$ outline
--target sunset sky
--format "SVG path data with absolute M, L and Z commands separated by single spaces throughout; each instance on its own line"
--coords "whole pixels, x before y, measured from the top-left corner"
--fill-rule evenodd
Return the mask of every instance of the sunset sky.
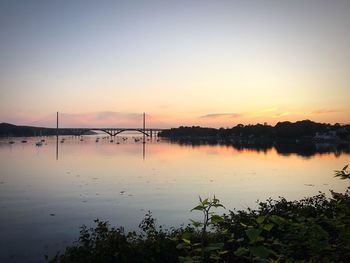
M 60 112 L 61 126 L 141 126 L 141 112 L 146 112 L 149 127 L 175 127 L 181 125 L 196 125 L 218 127 L 231 127 L 239 123 L 250 124 L 266 122 L 270 124 L 285 120 L 292 121 L 307 119 L 322 122 L 350 123 L 350 1 L 316 1 L 312 0 L 268 1 L 107 1 L 29 1 L 0 0 L 0 121 L 20 124 L 54 126 L 56 110 Z

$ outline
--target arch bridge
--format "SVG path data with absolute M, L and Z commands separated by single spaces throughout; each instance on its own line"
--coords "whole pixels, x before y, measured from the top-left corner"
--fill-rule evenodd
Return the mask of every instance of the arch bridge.
M 140 128 L 95 128 L 91 127 L 93 128 L 58 128 L 58 133 L 59 135 L 66 134 L 71 134 L 79 136 L 84 134 L 90 131 L 101 131 L 107 134 L 112 137 L 114 137 L 119 134 L 125 132 L 131 131 L 132 132 L 138 132 L 146 136 L 151 136 L 149 137 L 155 136 L 160 132 L 164 130 L 165 129 L 155 128 L 146 128 L 148 129 Z
M 56 136 L 65 134 L 76 135 L 82 135 L 90 131 L 101 131 L 113 137 L 123 132 L 131 131 L 135 131 L 140 133 L 144 136 L 148 136 L 152 137 L 154 134 L 155 136 L 160 132 L 164 130 L 165 129 L 155 128 L 146 128 L 146 115 L 147 114 L 143 113 L 143 123 L 142 128 L 98 128 L 94 127 L 84 128 L 59 128 L 59 116 L 57 111 L 56 134 L 58 135 Z

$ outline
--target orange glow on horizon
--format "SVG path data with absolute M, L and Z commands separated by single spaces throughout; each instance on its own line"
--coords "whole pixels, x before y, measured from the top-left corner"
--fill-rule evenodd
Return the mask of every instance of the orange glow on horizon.
M 274 125 L 278 122 L 285 121 L 289 121 L 293 122 L 308 119 L 317 122 L 335 124 L 333 123 L 349 124 L 350 110 L 324 111 L 305 111 L 303 112 L 281 111 L 276 108 L 270 108 L 253 112 L 237 113 L 215 113 L 211 114 L 189 113 L 182 112 L 176 113 L 169 112 L 160 114 L 151 112 L 146 114 L 146 127 L 167 128 L 182 126 L 193 126 L 212 127 L 216 128 L 223 127 L 232 127 L 238 124 L 248 125 L 249 124 L 266 123 L 270 125 Z M 142 127 L 142 113 L 99 112 L 94 113 L 73 114 L 59 113 L 59 117 L 60 127 Z M 55 127 L 56 123 L 56 114 L 52 114 L 42 117 L 36 118 L 30 113 L 27 114 L 23 113 L 14 121 L 8 120 L 3 121 L 19 125 L 39 126 L 50 127 Z

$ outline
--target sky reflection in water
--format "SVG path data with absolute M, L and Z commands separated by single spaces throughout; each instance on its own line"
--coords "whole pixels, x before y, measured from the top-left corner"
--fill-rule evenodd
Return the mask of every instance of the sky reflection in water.
M 27 138 L 27 143 L 21 143 L 21 138 L 15 140 L 15 144 L 9 145 L 7 139 L 0 140 L 0 233 L 0 261 L 19 262 L 44 260 L 43 254 L 52 255 L 78 237 L 79 226 L 83 224 L 91 225 L 95 218 L 109 220 L 113 225 L 124 226 L 129 230 L 135 229 L 147 210 L 151 210 L 160 224 L 170 226 L 188 222 L 188 218 L 195 218 L 200 215 L 189 211 L 196 203 L 199 195 L 204 197 L 215 195 L 230 209 L 244 209 L 248 207 L 256 208 L 256 199 L 263 200 L 269 197 L 283 196 L 289 199 L 297 199 L 316 194 L 320 191 L 326 192 L 330 189 L 337 191 L 344 191 L 346 186 L 345 182 L 333 177 L 333 171 L 349 163 L 350 155 L 329 153 L 317 154 L 307 158 L 295 154 L 287 155 L 278 154 L 274 148 L 266 151 L 238 150 L 230 146 L 210 145 L 194 146 L 177 144 L 154 140 L 146 142 L 144 159 L 142 142 L 134 142 L 130 134 L 125 142 L 119 137 L 120 144 L 110 143 L 108 139 L 102 139 L 96 144 L 94 136 L 85 136 L 84 141 L 68 136 L 63 144 L 59 142 L 59 157 L 56 161 L 56 138 L 48 138 L 42 147 L 35 147 L 36 138 Z

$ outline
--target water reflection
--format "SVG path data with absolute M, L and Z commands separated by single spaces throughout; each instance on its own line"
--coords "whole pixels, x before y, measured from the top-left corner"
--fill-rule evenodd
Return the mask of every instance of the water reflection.
M 58 147 L 58 143 L 59 137 L 57 134 L 56 139 L 56 160 L 58 160 L 58 152 L 59 154 L 58 150 L 59 151 Z
M 142 144 L 142 159 L 145 160 L 146 156 L 146 140 L 145 135 L 143 135 Z M 56 160 L 60 159 L 59 158 L 59 138 L 60 136 L 58 134 L 56 137 L 56 145 L 55 149 L 56 153 Z M 61 141 L 62 144 L 65 140 L 65 137 L 67 137 L 68 136 L 62 136 L 64 138 Z M 153 138 L 151 137 L 147 140 L 150 142 L 152 142 Z M 94 141 L 97 143 L 99 142 L 99 137 L 96 137 L 98 138 Z M 83 141 L 84 141 L 82 137 L 80 136 L 79 135 L 81 143 Z M 111 143 L 115 141 L 112 138 L 109 142 Z M 117 144 L 119 144 L 119 141 L 117 141 Z M 0 146 L 1 148 L 1 143 Z
M 169 141 L 174 144 L 185 145 L 190 145 L 194 148 L 196 147 L 200 147 L 204 145 L 217 146 L 224 146 L 231 147 L 239 151 L 250 150 L 258 152 L 262 152 L 266 153 L 272 150 L 276 150 L 277 153 L 283 155 L 287 156 L 293 154 L 304 157 L 311 157 L 315 155 L 322 154 L 327 154 L 332 153 L 336 156 L 340 156 L 342 154 L 350 154 L 350 144 L 321 143 L 317 143 L 310 141 L 301 141 L 297 140 L 291 141 L 284 141 L 262 140 L 248 140 L 232 141 L 212 139 L 192 139 L 170 139 Z
M 205 196 L 217 195 L 227 207 L 242 209 L 255 206 L 257 199 L 263 200 L 270 197 L 284 196 L 288 199 L 297 199 L 333 189 L 337 191 L 344 191 L 347 185 L 341 180 L 333 178 L 332 171 L 341 168 L 349 162 L 349 149 L 330 146 L 308 146 L 302 147 L 265 144 L 261 145 L 243 143 L 235 144 L 224 142 L 173 142 L 153 140 L 135 141 L 130 135 L 126 140 L 117 137 L 112 144 L 109 138 L 100 138 L 98 144 L 95 136 L 84 136 L 82 142 L 79 137 L 47 137 L 43 146 L 35 147 L 36 138 L 16 138 L 14 144 L 9 144 L 7 139 L 0 139 L 0 262 L 39 262 L 44 260 L 43 254 L 53 255 L 76 238 L 82 224 L 90 225 L 96 217 L 109 221 L 115 225 L 122 225 L 129 229 L 135 229 L 147 210 L 151 210 L 159 223 L 170 226 L 188 222 L 189 218 L 195 219 L 195 215 L 188 210 L 196 203 L 198 195 Z M 24 139 L 28 143 L 20 143 Z

